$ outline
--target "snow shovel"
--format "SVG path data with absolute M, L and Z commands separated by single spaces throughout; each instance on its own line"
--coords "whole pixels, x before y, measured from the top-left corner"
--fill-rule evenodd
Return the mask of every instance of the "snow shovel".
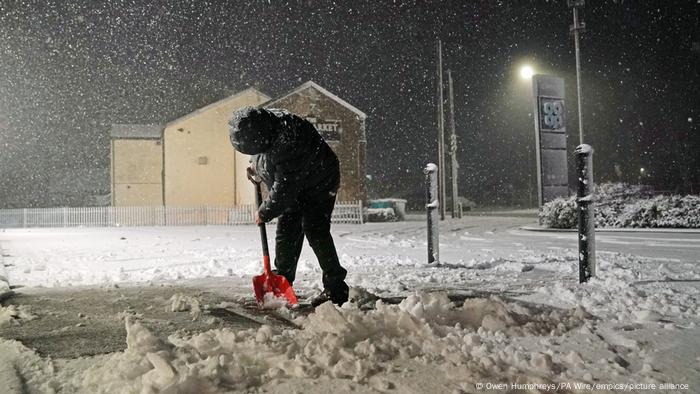
M 265 224 L 259 224 L 262 245 L 264 268 L 263 274 L 253 277 L 253 285 L 256 299 L 260 307 L 265 304 L 267 294 L 272 295 L 276 299 L 285 299 L 288 305 L 297 307 L 298 303 L 297 297 L 291 285 L 284 276 L 274 274 L 271 269 L 266 229 Z M 262 201 L 262 196 L 260 182 L 255 178 L 256 198 L 256 205 L 259 207 Z M 267 300 L 270 301 L 269 295 Z

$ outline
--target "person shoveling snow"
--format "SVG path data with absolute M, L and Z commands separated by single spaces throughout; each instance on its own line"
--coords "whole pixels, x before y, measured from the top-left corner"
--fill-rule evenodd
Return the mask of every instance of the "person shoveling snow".
M 331 219 L 340 182 L 340 172 L 338 158 L 311 123 L 297 116 L 278 110 L 245 107 L 235 111 L 229 122 L 230 139 L 234 148 L 241 153 L 252 155 L 248 173 L 249 178 L 259 177 L 267 186 L 269 193 L 256 212 L 256 224 L 260 225 L 278 217 L 276 237 L 275 264 L 277 274 L 283 276 L 291 286 L 294 282 L 297 266 L 305 235 L 316 256 L 323 273 L 323 292 L 310 300 L 313 307 L 328 301 L 341 305 L 347 301 L 349 289 L 345 281 L 347 272 L 340 264 L 330 231 Z

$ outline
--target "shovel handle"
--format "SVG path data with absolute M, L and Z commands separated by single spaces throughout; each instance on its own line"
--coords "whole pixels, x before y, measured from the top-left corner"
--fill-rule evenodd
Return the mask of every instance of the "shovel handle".
M 265 225 L 263 222 L 259 225 L 262 247 L 264 263 L 264 272 L 269 275 L 271 272 L 268 243 L 266 229 Z M 260 182 L 255 182 L 255 193 L 257 209 L 258 209 L 262 203 L 262 195 Z

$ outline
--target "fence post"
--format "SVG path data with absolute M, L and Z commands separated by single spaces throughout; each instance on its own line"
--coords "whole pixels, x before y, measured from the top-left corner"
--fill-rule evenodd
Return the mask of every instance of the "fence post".
M 359 223 L 362 224 L 364 223 L 363 210 L 363 201 L 361 200 L 359 200 Z
M 591 146 L 586 144 L 581 144 L 575 149 L 576 159 L 576 168 L 578 180 L 577 196 L 578 230 L 579 262 L 579 283 L 587 282 L 591 277 L 595 277 L 596 264 L 595 253 L 595 227 L 594 204 L 594 190 L 592 160 L 593 150 Z
M 27 209 L 25 208 L 24 207 L 23 212 L 22 227 L 25 228 L 26 228 L 27 224 Z
M 430 264 L 439 262 L 439 234 L 438 230 L 439 217 L 439 213 L 438 209 L 440 204 L 438 194 L 438 166 L 433 163 L 428 163 L 424 170 L 426 187 L 427 230 L 428 262 Z

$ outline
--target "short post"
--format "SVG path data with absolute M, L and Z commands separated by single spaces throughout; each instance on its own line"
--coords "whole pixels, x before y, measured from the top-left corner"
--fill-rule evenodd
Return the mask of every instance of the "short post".
M 427 220 L 427 234 L 428 238 L 427 242 L 428 250 L 428 264 L 434 264 L 439 262 L 439 234 L 438 230 L 439 218 L 439 209 L 440 204 L 438 194 L 438 166 L 433 163 L 428 163 L 423 171 L 426 176 L 426 198 Z
M 590 278 L 595 276 L 596 261 L 595 258 L 595 231 L 594 200 L 593 189 L 594 191 L 592 160 L 593 150 L 591 146 L 586 144 L 581 144 L 575 149 L 576 159 L 576 164 L 578 183 L 577 195 L 578 229 L 579 263 L 579 283 L 587 282 Z

